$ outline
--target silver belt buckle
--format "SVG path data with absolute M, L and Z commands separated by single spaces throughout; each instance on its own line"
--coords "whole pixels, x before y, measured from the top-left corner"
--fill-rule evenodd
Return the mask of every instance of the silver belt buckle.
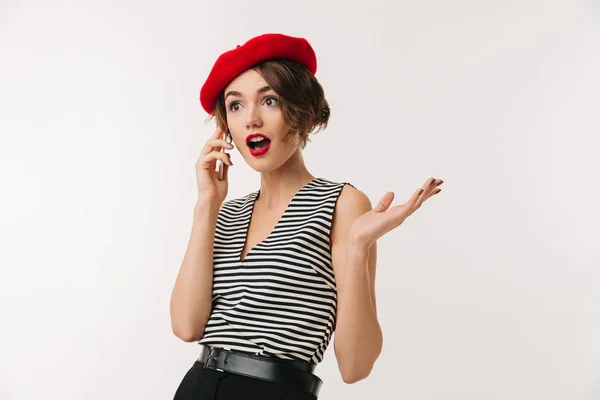
M 214 349 L 213 347 L 209 347 L 209 353 L 206 360 L 205 366 L 206 368 L 210 368 L 221 372 L 225 372 L 222 369 L 216 368 L 213 367 L 215 358 L 214 359 L 215 353 Z

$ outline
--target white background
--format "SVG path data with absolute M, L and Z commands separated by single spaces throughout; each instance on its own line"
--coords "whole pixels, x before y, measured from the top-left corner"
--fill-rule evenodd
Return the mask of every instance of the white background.
M 330 128 L 314 136 L 303 154 L 310 172 L 326 179 L 351 182 L 377 203 L 387 190 L 396 192 L 396 204 L 404 201 L 431 175 L 445 180 L 442 190 L 399 228 L 380 239 L 377 285 L 379 315 L 384 332 L 384 349 L 369 378 L 350 386 L 341 381 L 331 344 L 317 372 L 325 382 L 319 399 L 600 400 L 600 116 L 600 4 L 595 1 L 295 1 L 1 1 L 0 13 L 0 399 L 170 399 L 199 352 L 197 343 L 183 343 L 170 332 L 169 298 L 189 237 L 196 194 L 194 162 L 213 129 L 198 101 L 199 90 L 218 55 L 260 33 L 277 32 L 308 38 L 318 55 L 318 72 L 332 110 Z M 234 150 L 228 199 L 242 196 L 259 188 L 260 178 Z

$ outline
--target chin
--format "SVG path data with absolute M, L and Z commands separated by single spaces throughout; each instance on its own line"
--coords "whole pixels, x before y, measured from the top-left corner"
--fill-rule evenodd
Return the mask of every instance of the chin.
M 281 160 L 270 158 L 272 157 L 266 158 L 256 158 L 251 155 L 249 155 L 248 165 L 254 170 L 261 173 L 274 171 L 280 167 L 285 163 L 285 160 Z
M 249 166 L 254 170 L 259 173 L 270 172 L 276 169 L 278 167 L 274 167 L 271 163 L 267 162 L 262 162 L 262 160 L 253 160 L 253 162 L 249 163 Z

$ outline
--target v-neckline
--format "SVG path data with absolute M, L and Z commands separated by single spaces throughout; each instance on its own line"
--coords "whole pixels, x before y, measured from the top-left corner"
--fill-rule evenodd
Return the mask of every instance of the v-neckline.
M 247 253 L 242 260 L 242 253 L 247 242 L 250 224 L 251 223 L 255 204 L 260 194 L 260 189 L 255 192 L 251 194 L 251 205 L 252 203 L 245 227 L 244 240 L 238 253 L 238 261 L 243 264 L 247 259 L 250 254 L 259 246 L 267 241 L 272 235 L 280 224 L 286 214 L 287 214 L 290 207 L 298 195 L 306 188 L 319 179 L 320 178 L 314 178 L 297 191 L 289 202 L 284 211 L 277 222 L 274 226 L 270 233 L 260 242 L 253 246 Z

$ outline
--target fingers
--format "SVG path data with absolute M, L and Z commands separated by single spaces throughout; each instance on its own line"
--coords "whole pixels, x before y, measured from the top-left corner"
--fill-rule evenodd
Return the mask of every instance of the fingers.
M 225 164 L 229 166 L 233 165 L 230 159 L 230 154 L 224 152 L 224 150 L 230 150 L 234 148 L 234 145 L 223 139 L 224 131 L 217 127 L 207 142 L 206 142 L 199 155 L 196 165 L 204 169 L 214 169 L 216 160 L 220 160 Z
M 426 193 L 427 195 L 433 191 L 440 185 L 445 181 L 441 180 L 442 179 L 429 178 L 422 187 Z
M 215 150 L 222 151 L 220 150 L 224 148 L 230 150 L 234 148 L 233 144 L 231 144 L 222 139 L 214 139 L 207 141 L 201 152 L 202 155 L 205 155 Z
M 222 161 L 226 164 L 230 166 L 231 165 L 233 165 L 230 159 L 230 155 L 229 153 L 219 152 L 211 152 L 207 157 L 208 160 L 217 160 L 217 159 Z
M 209 140 L 214 139 L 218 139 L 222 137 L 224 133 L 224 131 L 219 127 L 217 127 L 215 131 L 213 133 L 209 139 Z
M 416 204 L 416 208 L 419 208 L 423 202 L 432 196 L 442 191 L 438 186 L 445 182 L 441 179 L 429 178 L 423 186 L 423 192 Z
M 230 155 L 227 153 L 214 151 L 202 157 L 199 161 L 199 165 L 203 168 L 208 169 L 211 164 L 214 171 L 214 162 L 219 159 L 229 166 L 233 165 L 230 159 Z
M 444 181 L 440 179 L 429 178 L 421 188 L 417 189 L 406 203 L 391 208 L 396 211 L 405 218 L 419 208 L 425 200 L 434 195 L 441 192 L 441 188 L 438 188 Z M 377 211 L 384 211 L 389 207 L 394 196 L 392 192 L 387 192 L 374 210 Z M 393 195 L 389 198 L 385 198 L 390 193 Z
M 393 200 L 394 196 L 395 196 L 393 192 L 387 192 L 382 198 L 375 208 L 374 209 L 375 212 L 382 212 L 388 209 Z
M 222 165 L 223 171 L 223 180 L 227 180 L 228 178 L 229 165 L 228 164 L 224 164 Z
M 419 208 L 416 205 L 424 191 L 424 189 L 418 189 L 411 197 L 406 204 L 406 205 L 409 210 L 414 210 L 412 209 Z
M 441 188 L 436 188 L 444 182 L 442 179 L 429 178 L 424 184 L 421 189 L 417 190 L 417 191 L 409 201 L 409 205 L 411 210 L 415 210 L 419 208 L 425 200 L 441 191 Z M 412 202 L 416 194 L 417 196 L 416 201 Z
M 207 141 L 207 143 L 212 142 L 216 140 L 222 140 L 224 135 L 224 131 L 219 127 L 217 127 Z
M 445 181 L 438 179 L 430 178 L 432 179 L 428 186 L 428 194 L 425 199 L 429 198 L 432 195 L 439 193 L 441 190 L 441 188 L 437 188 Z
M 425 183 L 423 186 L 423 189 L 426 191 L 430 189 L 435 186 L 436 180 L 435 178 L 429 178 Z

